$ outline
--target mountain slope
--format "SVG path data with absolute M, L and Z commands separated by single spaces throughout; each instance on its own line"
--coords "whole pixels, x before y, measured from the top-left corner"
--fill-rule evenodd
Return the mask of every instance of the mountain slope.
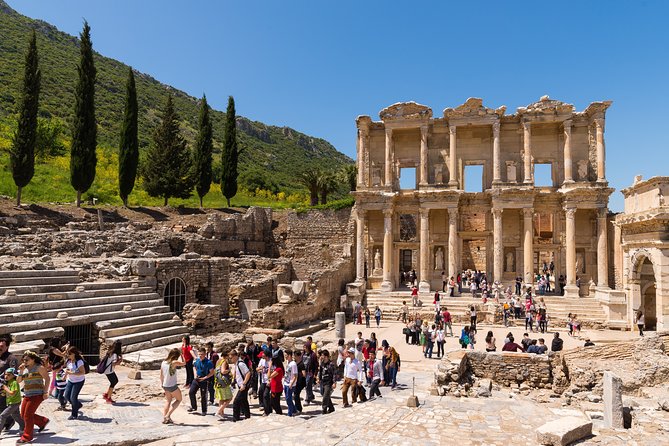
M 78 39 L 63 32 L 48 23 L 20 15 L 2 0 L 0 0 L 0 129 L 12 119 L 22 76 L 24 55 L 31 29 L 37 30 L 42 78 L 42 91 L 40 101 L 40 117 L 62 119 L 66 124 L 66 136 L 68 137 L 73 107 L 76 70 L 79 54 Z M 308 166 L 338 168 L 353 161 L 324 140 L 308 136 L 290 128 L 270 126 L 238 116 L 238 131 L 239 145 L 242 150 L 240 157 L 240 177 L 252 170 L 271 180 L 282 190 L 289 192 L 304 189 L 295 180 L 295 174 Z M 140 147 L 144 148 L 151 142 L 151 133 L 159 119 L 168 94 L 173 94 L 175 107 L 181 117 L 183 134 L 191 144 L 197 132 L 198 100 L 145 74 L 136 72 L 139 112 L 139 129 Z M 95 53 L 97 73 L 96 112 L 98 124 L 98 146 L 116 149 L 122 119 L 124 87 L 128 66 L 118 61 Z M 217 154 L 222 145 L 225 113 L 213 110 L 214 147 Z M 94 44 L 95 46 L 95 24 L 91 24 Z

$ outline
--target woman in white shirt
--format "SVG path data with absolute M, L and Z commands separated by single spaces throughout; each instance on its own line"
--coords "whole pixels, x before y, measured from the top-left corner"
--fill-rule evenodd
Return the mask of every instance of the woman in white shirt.
M 176 368 L 185 366 L 187 363 L 178 360 L 182 354 L 178 348 L 173 348 L 168 354 L 165 360 L 161 363 L 160 374 L 160 378 L 161 384 L 165 392 L 165 396 L 166 402 L 163 411 L 164 418 L 162 424 L 172 424 L 171 415 L 181 403 L 182 399 L 182 395 L 177 382 Z

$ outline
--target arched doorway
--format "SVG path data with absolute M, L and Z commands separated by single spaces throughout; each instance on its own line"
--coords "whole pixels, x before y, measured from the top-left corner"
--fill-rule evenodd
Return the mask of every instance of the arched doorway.
M 186 303 L 186 286 L 184 281 L 181 278 L 175 277 L 170 279 L 164 291 L 164 304 L 170 307 L 170 311 L 174 312 L 180 317 L 181 317 L 183 309 Z
M 656 286 L 653 265 L 649 258 L 647 256 L 640 265 L 639 268 L 639 282 L 641 294 L 641 303 L 639 308 L 644 313 L 645 325 L 646 330 L 656 330 L 657 325 L 656 300 Z

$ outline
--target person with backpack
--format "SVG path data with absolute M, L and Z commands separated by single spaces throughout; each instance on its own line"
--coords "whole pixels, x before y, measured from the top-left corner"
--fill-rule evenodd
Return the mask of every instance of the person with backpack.
M 260 408 L 264 415 L 269 415 L 271 412 L 270 399 L 269 372 L 271 354 L 268 346 L 262 349 L 260 355 L 261 357 L 257 366 L 258 382 L 259 380 L 258 396 Z
M 104 401 L 109 404 L 114 404 L 112 397 L 115 386 L 118 384 L 119 380 L 114 370 L 115 366 L 121 363 L 122 359 L 122 341 L 116 340 L 108 349 L 105 355 L 98 364 L 97 368 L 97 372 L 105 375 L 109 382 L 109 386 L 106 392 L 102 394 Z
M 309 343 L 305 343 L 303 347 L 304 351 L 303 356 L 303 361 L 305 369 L 305 376 L 306 380 L 305 382 L 306 396 L 305 400 L 307 405 L 310 405 L 315 399 L 313 388 L 315 377 L 318 371 L 318 359 L 312 345 Z
M 66 350 L 67 358 L 65 365 L 65 372 L 67 379 L 66 387 L 64 393 L 65 398 L 71 405 L 71 414 L 68 420 L 77 420 L 79 411 L 83 404 L 79 401 L 78 397 L 85 382 L 86 368 L 86 364 L 79 350 L 75 346 L 71 346 Z
M 233 399 L 233 421 L 239 421 L 240 419 L 241 413 L 243 413 L 246 419 L 250 418 L 250 409 L 248 399 L 249 384 L 251 379 L 251 371 L 248 366 L 239 356 L 238 351 L 233 349 L 229 355 L 231 364 L 235 364 L 235 379 L 238 390 Z
M 202 416 L 206 416 L 207 412 L 207 397 L 209 385 L 209 380 L 213 377 L 215 366 L 206 356 L 206 349 L 201 347 L 198 351 L 198 358 L 194 361 L 195 375 L 189 390 L 189 395 L 191 406 L 187 411 L 194 414 L 197 414 L 197 404 L 196 395 L 199 389 L 200 393 L 202 412 Z
M 318 381 L 321 387 L 322 399 L 322 414 L 326 414 L 334 412 L 335 410 L 331 397 L 333 391 L 336 387 L 336 369 L 334 365 L 330 360 L 330 353 L 326 350 L 322 350 L 320 355 L 321 357 L 320 365 L 318 375 Z
M 224 420 L 224 410 L 229 404 L 233 397 L 231 387 L 233 377 L 232 379 L 230 368 L 227 359 L 227 355 L 224 351 L 215 366 L 214 380 L 214 397 L 218 404 L 218 409 L 215 416 L 220 420 Z
M 250 362 L 252 375 L 250 385 L 250 394 L 252 398 L 258 398 L 258 383 L 259 379 L 257 369 L 260 360 L 261 354 L 261 347 L 252 340 L 254 339 L 250 339 L 246 347 L 246 355 Z

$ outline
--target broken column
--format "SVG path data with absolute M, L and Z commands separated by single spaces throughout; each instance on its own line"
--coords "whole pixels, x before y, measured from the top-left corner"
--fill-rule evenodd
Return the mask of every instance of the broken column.
M 603 379 L 604 420 L 607 427 L 616 428 L 624 428 L 622 395 L 622 379 L 610 371 L 604 371 Z
M 338 338 L 345 338 L 346 313 L 342 312 L 335 312 L 335 336 Z

